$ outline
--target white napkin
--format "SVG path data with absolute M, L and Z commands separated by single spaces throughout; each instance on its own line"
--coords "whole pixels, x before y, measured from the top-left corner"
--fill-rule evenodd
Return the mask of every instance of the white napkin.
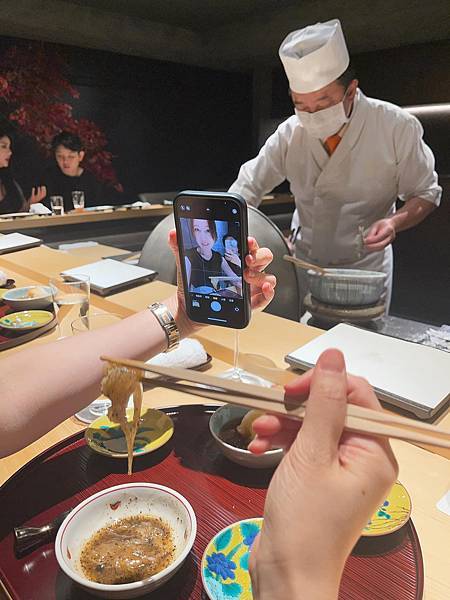
M 33 214 L 43 215 L 48 214 L 52 214 L 51 210 L 48 209 L 44 204 L 40 203 L 36 203 L 31 205 L 30 204 L 29 212 Z
M 8 277 L 6 273 L 2 271 L 0 271 L 0 286 L 4 286 L 6 284 Z
M 198 340 L 188 338 L 181 340 L 179 347 L 170 352 L 158 354 L 146 363 L 165 367 L 173 367 L 192 368 L 201 365 L 207 361 L 207 354 L 203 346 Z

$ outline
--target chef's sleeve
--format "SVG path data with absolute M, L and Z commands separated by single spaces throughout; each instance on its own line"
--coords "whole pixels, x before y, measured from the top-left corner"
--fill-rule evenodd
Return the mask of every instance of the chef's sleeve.
M 423 140 L 423 128 L 419 121 L 411 115 L 398 125 L 397 134 L 395 139 L 396 145 L 398 188 L 398 196 L 401 201 L 405 202 L 414 197 L 421 198 L 439 207 L 442 189 L 438 184 L 438 176 L 434 169 L 435 162 L 433 153 Z
M 282 129 L 284 124 L 282 124 L 267 140 L 257 156 L 241 166 L 238 177 L 229 189 L 229 192 L 240 194 L 246 201 L 249 204 L 256 207 L 260 204 L 263 196 L 271 191 L 286 179 L 285 162 L 288 143 L 286 134 Z

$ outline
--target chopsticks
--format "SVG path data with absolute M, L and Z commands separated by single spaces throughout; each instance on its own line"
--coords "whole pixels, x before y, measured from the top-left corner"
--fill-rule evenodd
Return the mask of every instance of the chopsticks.
M 155 387 L 160 386 L 213 400 L 261 410 L 301 420 L 305 414 L 305 405 L 294 398 L 285 396 L 282 390 L 251 385 L 224 379 L 203 373 L 181 368 L 156 366 L 139 361 L 102 356 L 101 359 L 110 363 L 143 371 L 143 379 Z M 345 429 L 355 432 L 399 439 L 405 441 L 446 448 L 450 448 L 450 431 L 404 417 L 347 403 L 347 412 Z M 147 374 L 152 372 L 153 376 Z
M 327 270 L 321 267 L 308 262 L 293 256 L 288 255 L 284 255 L 283 258 L 285 261 L 293 263 L 294 265 L 303 269 L 312 270 L 319 273 L 319 274 L 323 275 L 327 274 Z

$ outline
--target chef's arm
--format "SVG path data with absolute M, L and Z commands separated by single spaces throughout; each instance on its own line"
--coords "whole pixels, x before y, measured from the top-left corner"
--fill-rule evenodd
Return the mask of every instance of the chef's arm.
M 379 220 L 372 225 L 367 235 L 364 239 L 365 246 L 368 251 L 379 251 L 383 249 L 395 239 L 397 232 L 405 230 L 414 227 L 427 217 L 437 206 L 429 201 L 419 197 L 413 197 L 408 200 L 403 207 L 390 217 Z
M 398 210 L 390 219 L 395 228 L 395 232 L 406 230 L 417 225 L 436 209 L 436 205 L 419 197 L 413 197 L 406 202 L 403 207 Z
M 272 191 L 275 187 L 283 182 L 286 177 L 285 160 L 288 141 L 291 135 L 290 129 L 291 125 L 284 122 L 279 127 L 268 139 L 256 157 L 245 163 L 241 166 L 238 177 L 229 189 L 229 192 L 236 193 L 242 196 L 248 204 L 258 207 L 264 195 Z

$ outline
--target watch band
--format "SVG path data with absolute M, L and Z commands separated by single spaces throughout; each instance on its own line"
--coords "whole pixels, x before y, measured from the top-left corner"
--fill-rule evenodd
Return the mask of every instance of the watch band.
M 168 346 L 165 352 L 169 352 L 179 346 L 180 340 L 180 332 L 173 316 L 167 306 L 161 303 L 157 302 L 147 306 L 153 313 L 163 329 L 166 335 Z

